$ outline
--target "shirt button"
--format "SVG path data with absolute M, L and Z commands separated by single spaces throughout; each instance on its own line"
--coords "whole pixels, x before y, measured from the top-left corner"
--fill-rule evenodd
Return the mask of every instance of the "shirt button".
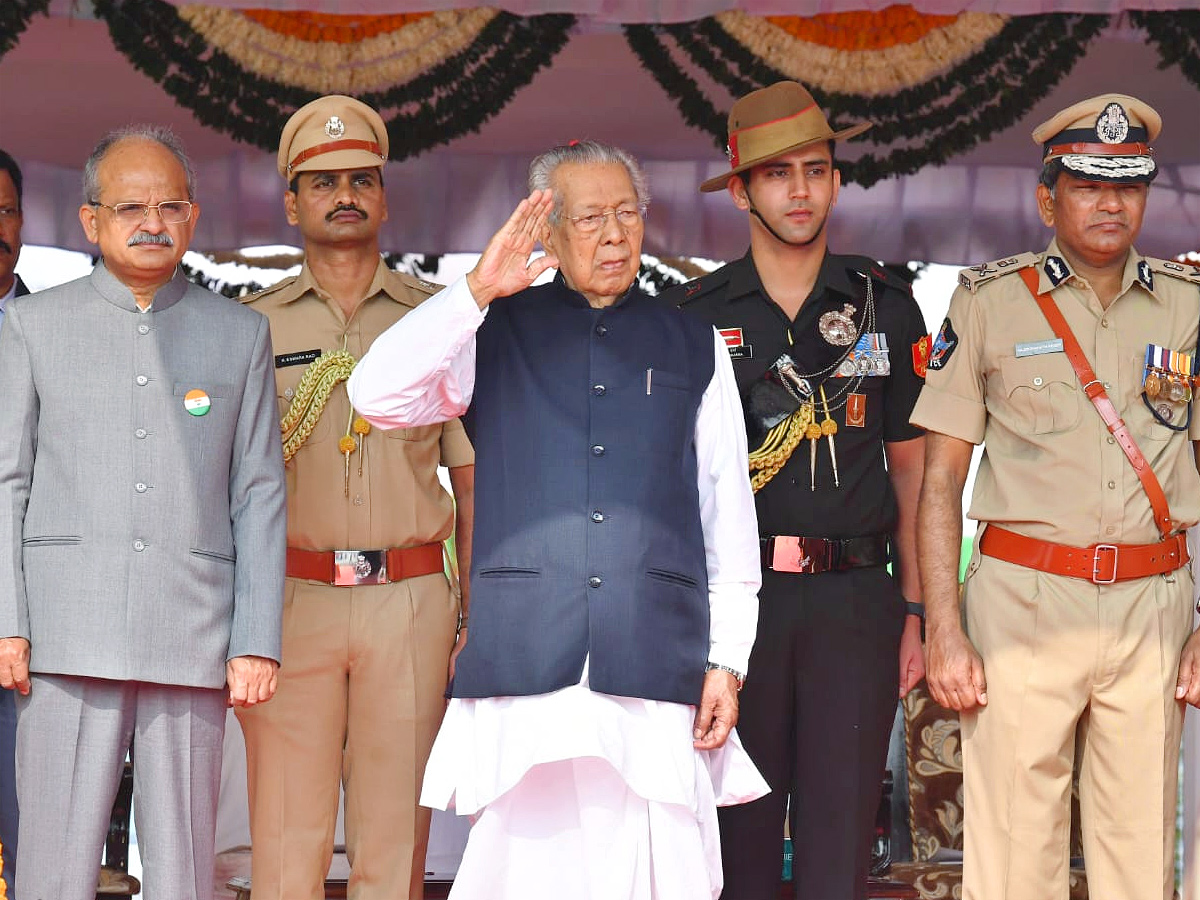
M 592 575 L 594 576 L 589 577 L 588 582 L 589 587 L 595 588 L 599 588 L 603 583 L 603 579 L 599 576 Z
M 591 452 L 593 456 L 599 457 L 605 455 L 605 448 L 601 445 L 593 445 L 591 448 Z
M 1115 438 L 1110 435 L 1106 438 L 1106 442 L 1111 445 L 1116 443 L 1115 442 Z
M 1041 386 L 1043 383 L 1043 379 L 1040 377 L 1036 377 L 1032 379 L 1033 386 Z
M 1101 326 L 1105 328 L 1109 328 L 1109 323 L 1107 319 L 1106 318 L 1101 320 Z
M 592 386 L 592 393 L 596 396 L 601 396 L 605 395 L 606 391 L 606 387 L 602 384 L 597 384 Z
M 147 376 L 143 375 L 138 375 L 135 379 L 137 385 L 142 386 L 147 385 L 149 380 Z
M 1106 391 L 1111 390 L 1111 383 L 1106 381 L 1104 383 L 1103 381 L 1103 386 Z
M 608 330 L 607 326 L 603 323 L 601 323 L 596 326 L 595 333 L 599 336 L 603 337 L 607 334 Z
M 294 395 L 294 391 L 291 387 L 284 390 L 284 398 L 288 400 L 292 399 Z
M 147 436 L 147 431 L 143 428 L 139 428 L 135 430 L 135 437 L 138 439 L 145 439 Z
M 144 335 L 148 334 L 150 330 L 149 326 L 145 324 L 138 324 L 137 330 L 139 334 Z
M 146 484 L 138 482 L 135 486 L 135 491 L 139 493 L 145 493 L 148 489 Z
M 363 497 L 360 495 L 356 495 L 353 501 L 355 506 L 359 506 L 363 505 Z
M 1115 489 L 1116 487 L 1116 482 L 1111 480 L 1107 483 L 1108 488 L 1111 489 Z
M 1109 526 L 1105 530 L 1105 534 L 1112 535 L 1116 532 L 1116 528 L 1113 526 Z
M 605 519 L 604 514 L 599 510 L 594 510 L 591 514 L 591 520 L 596 523 L 602 523 Z
M 138 552 L 143 551 L 146 547 L 146 543 L 142 540 L 139 539 L 134 541 L 132 545 L 134 550 Z

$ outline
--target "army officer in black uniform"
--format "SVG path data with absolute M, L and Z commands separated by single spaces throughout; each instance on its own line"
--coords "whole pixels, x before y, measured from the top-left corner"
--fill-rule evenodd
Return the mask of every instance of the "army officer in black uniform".
M 872 833 L 896 702 L 924 676 L 914 526 L 923 457 L 923 432 L 907 423 L 923 381 L 930 339 L 908 286 L 866 257 L 828 254 L 826 225 L 841 183 L 832 156 L 835 141 L 866 131 L 866 122 L 835 133 L 805 87 L 784 81 L 739 99 L 729 115 L 730 171 L 701 185 L 701 191 L 728 190 L 735 204 L 749 214 L 751 246 L 747 256 L 663 296 L 719 328 L 728 345 L 745 409 L 763 559 L 760 622 L 741 702 L 739 729 L 747 749 L 773 789 L 756 802 L 720 811 L 725 900 L 774 900 L 778 895 L 783 824 L 789 799 L 797 900 L 860 900 L 865 897 Z

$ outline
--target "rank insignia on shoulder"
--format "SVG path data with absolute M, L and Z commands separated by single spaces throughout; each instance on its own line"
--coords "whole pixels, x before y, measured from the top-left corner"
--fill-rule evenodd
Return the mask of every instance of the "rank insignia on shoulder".
M 1039 259 L 1037 254 L 1027 252 L 1006 258 L 969 267 L 960 271 L 959 276 L 959 282 L 961 286 L 974 293 L 983 285 L 1004 275 L 1037 264 Z
M 1186 281 L 1200 286 L 1200 265 L 1192 263 L 1182 263 L 1175 260 L 1168 260 L 1150 257 L 1145 257 L 1138 263 L 1138 273 L 1139 279 L 1149 290 L 1153 290 L 1152 281 L 1152 274 L 1156 273 Z M 1143 266 L 1151 281 L 1143 277 Z
M 1056 256 L 1051 255 L 1046 257 L 1043 269 L 1053 286 L 1057 287 L 1061 283 L 1069 277 L 1071 273 L 1064 260 Z
M 914 373 L 919 377 L 926 378 L 932 347 L 932 336 L 924 335 L 916 342 L 912 344 L 912 356 Z
M 699 292 L 702 286 L 700 281 L 696 280 L 686 285 L 684 293 L 686 298 L 691 298 L 698 292 Z
M 958 337 L 953 329 L 951 321 L 948 316 L 944 321 L 938 334 L 934 340 L 927 365 L 928 369 L 939 370 L 945 367 L 958 344 Z

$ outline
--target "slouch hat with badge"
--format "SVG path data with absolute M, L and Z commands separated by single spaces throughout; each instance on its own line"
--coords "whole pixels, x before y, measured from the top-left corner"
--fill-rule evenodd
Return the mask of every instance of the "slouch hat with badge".
M 869 122 L 861 122 L 835 132 L 809 91 L 803 85 L 793 81 L 782 81 L 750 93 L 735 102 L 728 117 L 728 139 L 726 150 L 731 166 L 729 171 L 706 181 L 699 187 L 702 192 L 725 190 L 730 177 L 786 154 L 818 142 L 847 139 L 863 133 L 873 125 Z
M 1043 165 L 1058 160 L 1069 174 L 1084 180 L 1117 183 L 1150 183 L 1159 172 L 1150 144 L 1161 131 L 1161 117 L 1152 107 L 1137 98 L 1120 94 L 1104 94 L 1074 104 L 1040 125 L 1032 133 L 1033 141 L 1043 148 Z

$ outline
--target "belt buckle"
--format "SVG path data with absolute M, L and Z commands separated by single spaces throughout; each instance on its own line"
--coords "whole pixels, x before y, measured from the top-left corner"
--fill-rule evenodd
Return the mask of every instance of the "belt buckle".
M 333 584 L 337 586 L 349 586 L 387 583 L 387 571 L 386 550 L 334 550 L 334 577 Z
M 1098 544 L 1093 549 L 1093 567 L 1091 581 L 1095 584 L 1111 584 L 1116 581 L 1119 555 L 1119 546 L 1111 544 Z M 1111 551 L 1111 576 L 1106 578 L 1100 577 L 1101 551 Z

